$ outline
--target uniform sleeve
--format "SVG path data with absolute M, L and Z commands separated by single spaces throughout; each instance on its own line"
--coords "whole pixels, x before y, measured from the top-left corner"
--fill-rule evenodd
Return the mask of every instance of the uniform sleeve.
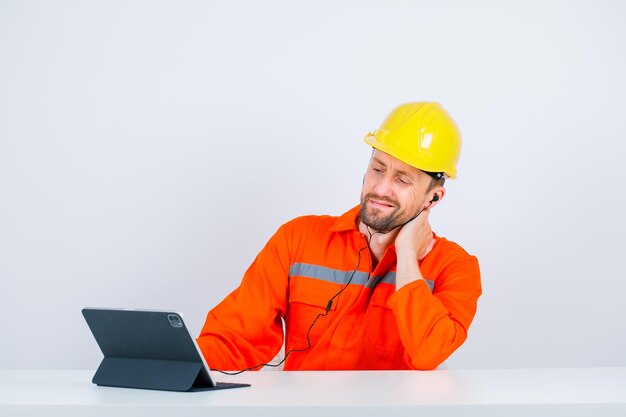
M 432 294 L 424 280 L 417 280 L 404 286 L 390 297 L 388 304 L 395 316 L 400 337 L 405 348 L 405 361 L 409 368 L 424 370 L 434 369 L 450 356 L 467 338 L 468 329 L 476 312 L 477 301 L 481 293 L 480 274 L 478 262 L 475 257 L 466 254 L 463 258 L 455 261 L 443 268 L 436 280 Z
M 285 315 L 290 261 L 288 231 L 288 225 L 283 225 L 267 243 L 246 272 L 239 287 L 208 313 L 206 321 L 197 340 L 199 346 L 210 368 L 234 371 L 244 369 L 268 362 L 279 352 L 283 342 L 283 327 L 281 317 Z

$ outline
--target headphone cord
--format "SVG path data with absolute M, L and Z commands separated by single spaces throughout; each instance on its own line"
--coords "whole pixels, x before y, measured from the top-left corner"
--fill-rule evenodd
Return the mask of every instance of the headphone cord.
M 339 297 L 347 288 L 352 281 L 360 265 L 361 259 L 361 252 L 369 248 L 372 236 L 380 232 L 371 232 L 368 225 L 367 229 L 369 236 L 366 247 L 361 248 L 358 252 L 358 258 L 356 267 L 352 272 L 348 281 L 338 292 L 329 299 L 324 312 L 318 314 L 309 327 L 306 334 L 307 346 L 301 349 L 292 349 L 288 351 L 280 362 L 275 364 L 265 363 L 260 364 L 238 371 L 233 372 L 218 370 L 220 369 L 210 369 L 213 371 L 228 375 L 237 375 L 249 371 L 255 370 L 258 368 L 266 366 L 271 367 L 278 367 L 283 364 L 290 355 L 295 352 L 305 352 L 311 348 L 310 333 L 312 329 L 318 320 L 319 319 L 328 315 L 335 299 Z M 368 281 L 370 276 L 368 271 Z

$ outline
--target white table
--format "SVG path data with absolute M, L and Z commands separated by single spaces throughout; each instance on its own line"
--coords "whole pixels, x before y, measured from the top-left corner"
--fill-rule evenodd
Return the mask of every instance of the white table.
M 150 416 L 270 416 L 323 417 L 338 415 L 345 417 L 380 416 L 550 416 L 626 416 L 626 368 L 614 368 L 465 370 L 356 372 L 257 372 L 231 377 L 215 374 L 218 381 L 251 383 L 252 387 L 213 391 L 183 393 L 100 387 L 91 384 L 92 371 L 10 370 L 0 370 L 0 416 Z

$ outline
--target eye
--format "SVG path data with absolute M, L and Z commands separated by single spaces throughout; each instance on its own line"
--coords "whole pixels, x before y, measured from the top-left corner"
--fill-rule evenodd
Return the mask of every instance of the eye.
M 382 173 L 383 171 L 382 169 L 377 167 L 374 167 L 372 168 L 374 172 L 378 173 Z
M 397 181 L 404 185 L 409 185 L 410 183 L 410 181 L 402 177 L 398 177 Z

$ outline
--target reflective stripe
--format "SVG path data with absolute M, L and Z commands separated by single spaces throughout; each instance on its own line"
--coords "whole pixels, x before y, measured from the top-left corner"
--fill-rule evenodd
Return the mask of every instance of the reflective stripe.
M 290 276 L 299 276 L 318 279 L 342 285 L 347 284 L 353 271 L 343 271 L 316 265 L 300 263 L 295 263 L 290 268 Z M 351 284 L 366 285 L 368 280 L 368 274 L 360 271 L 356 271 L 352 279 Z M 395 273 L 394 275 L 394 283 L 395 281 Z
M 342 285 L 346 285 L 354 272 L 351 284 L 361 285 L 369 287 L 373 287 L 381 282 L 395 285 L 396 279 L 396 273 L 391 271 L 381 277 L 372 276 L 368 283 L 368 273 L 360 271 L 345 271 L 333 269 L 317 265 L 301 263 L 295 263 L 290 267 L 289 276 L 298 276 L 317 279 Z M 434 288 L 434 281 L 426 279 L 424 280 L 432 293 Z

